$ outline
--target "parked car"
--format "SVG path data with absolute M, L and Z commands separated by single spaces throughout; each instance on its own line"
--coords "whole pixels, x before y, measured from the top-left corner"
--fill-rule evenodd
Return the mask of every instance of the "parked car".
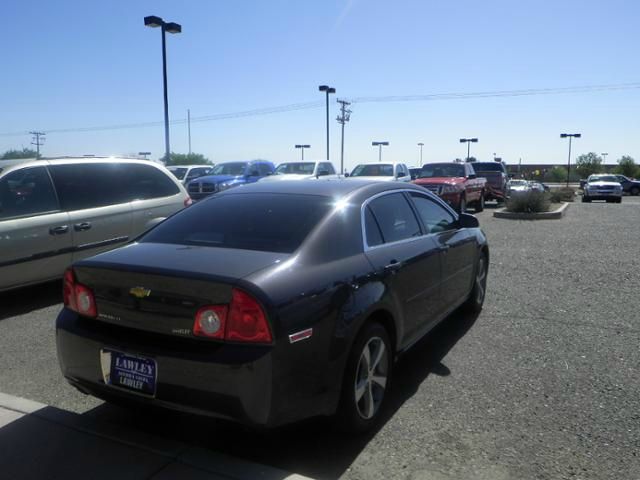
M 495 200 L 498 202 L 504 202 L 507 195 L 507 184 L 509 179 L 505 164 L 498 161 L 494 161 L 490 162 L 472 162 L 473 168 L 477 176 L 486 178 L 487 182 L 485 196 L 485 200 Z
M 623 188 L 623 192 L 633 196 L 638 196 L 640 193 L 640 181 L 635 179 L 631 179 L 623 175 L 617 174 L 613 176 L 617 177 L 617 181 L 621 184 Z
M 487 192 L 486 179 L 478 178 L 471 163 L 448 163 L 432 163 L 424 165 L 421 170 L 420 175 L 413 183 L 422 187 L 437 195 L 458 212 L 465 212 L 468 205 L 473 205 L 476 212 L 484 211 L 485 196 Z
M 61 278 L 66 267 L 74 261 L 120 246 L 189 204 L 191 200 L 180 182 L 161 165 L 150 161 L 126 159 L 112 159 L 92 157 L 43 160 L 24 162 L 1 162 L 0 177 L 0 291 Z
M 507 198 L 513 197 L 527 193 L 531 191 L 531 184 L 527 180 L 515 179 L 511 179 L 507 184 Z
M 365 163 L 357 165 L 352 171 L 349 177 L 374 181 L 392 181 L 409 182 L 411 179 L 409 171 L 407 167 L 404 163 L 393 162 L 389 163 L 371 162 L 373 163 Z
M 339 177 L 332 163 L 327 161 L 298 161 L 296 162 L 286 162 L 279 164 L 275 170 L 275 174 L 261 179 L 262 181 L 300 180 L 320 178 L 327 179 Z
M 489 258 L 487 241 L 473 215 L 457 214 L 438 198 L 416 185 L 352 180 L 310 181 L 294 182 L 260 182 L 217 194 L 175 215 L 128 246 L 74 264 L 65 274 L 64 306 L 56 321 L 57 354 L 64 377 L 81 391 L 101 398 L 145 406 L 153 405 L 271 427 L 314 416 L 339 414 L 341 426 L 360 432 L 374 427 L 381 416 L 396 358 L 461 305 L 477 313 L 484 303 Z
M 203 176 L 210 174 L 212 169 L 213 165 L 175 165 L 173 166 L 168 166 L 167 169 L 186 186 L 190 181 Z
M 253 161 L 227 162 L 217 164 L 211 171 L 209 175 L 195 179 L 188 183 L 187 190 L 194 201 L 200 200 L 208 196 L 221 191 L 243 185 L 256 182 L 260 179 L 275 173 L 275 168 L 272 162 L 261 160 L 255 160 Z
M 410 166 L 408 167 L 411 179 L 412 180 L 414 180 L 418 178 L 421 170 L 421 167 Z
M 582 201 L 587 203 L 593 200 L 604 200 L 607 202 L 621 203 L 622 200 L 623 188 L 615 175 L 607 175 L 597 174 L 588 176 L 587 182 L 584 187 L 584 191 Z

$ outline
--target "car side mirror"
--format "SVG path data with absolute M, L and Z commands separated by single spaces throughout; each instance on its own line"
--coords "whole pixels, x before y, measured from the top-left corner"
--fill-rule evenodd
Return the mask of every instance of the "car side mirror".
M 475 174 L 469 174 L 468 177 L 470 179 L 476 179 L 477 177 L 477 175 Z
M 460 228 L 479 228 L 479 223 L 478 219 L 474 216 L 470 214 L 464 213 L 460 213 L 458 223 Z

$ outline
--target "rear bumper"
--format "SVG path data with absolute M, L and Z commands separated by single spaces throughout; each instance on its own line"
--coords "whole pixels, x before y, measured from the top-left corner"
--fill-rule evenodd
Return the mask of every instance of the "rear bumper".
M 122 335 L 123 331 L 114 332 L 112 327 L 81 318 L 64 308 L 58 317 L 56 327 L 56 339 L 59 363 L 63 374 L 70 383 L 82 391 L 106 400 L 119 399 L 141 404 L 148 404 L 193 413 L 223 418 L 258 426 L 274 426 L 284 419 L 276 419 L 272 407 L 274 403 L 273 376 L 273 346 L 261 346 L 226 345 L 183 340 L 167 339 L 160 341 L 149 341 L 150 335 L 127 329 L 130 334 Z M 132 354 L 153 358 L 157 365 L 156 395 L 152 398 L 144 395 L 115 388 L 103 382 L 99 351 L 104 347 Z

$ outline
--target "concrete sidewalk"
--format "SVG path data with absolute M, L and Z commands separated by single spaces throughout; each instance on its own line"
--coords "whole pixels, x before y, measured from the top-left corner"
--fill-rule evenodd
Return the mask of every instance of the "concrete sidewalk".
M 148 479 L 159 480 L 177 479 L 192 480 L 304 480 L 309 478 L 303 476 L 194 447 L 167 439 L 151 436 L 139 431 L 126 429 L 109 424 L 99 424 L 93 419 L 28 400 L 0 393 L 0 477 L 8 479 L 51 479 L 70 480 L 78 478 L 132 480 Z

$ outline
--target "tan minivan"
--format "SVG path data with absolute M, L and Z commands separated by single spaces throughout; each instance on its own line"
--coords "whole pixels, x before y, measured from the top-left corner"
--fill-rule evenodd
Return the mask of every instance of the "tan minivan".
M 77 260 L 120 246 L 192 202 L 182 184 L 160 164 L 142 160 L 92 157 L 21 161 L 0 161 L 0 291 L 47 281 L 61 277 L 66 267 Z

